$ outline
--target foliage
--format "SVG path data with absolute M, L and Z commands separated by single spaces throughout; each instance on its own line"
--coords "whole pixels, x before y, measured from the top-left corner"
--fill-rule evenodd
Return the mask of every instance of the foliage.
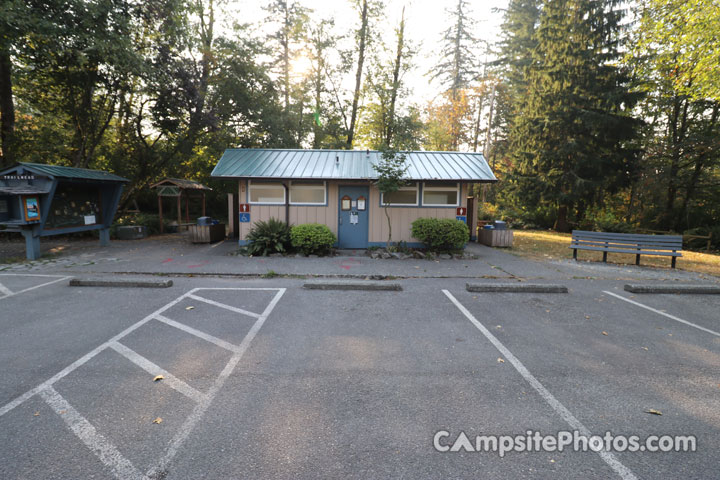
M 720 4 L 713 0 L 650 0 L 643 3 L 637 35 L 636 51 L 655 58 L 669 73 L 669 78 L 675 90 L 684 95 L 689 95 L 695 100 L 713 99 L 720 102 L 720 39 L 717 34 L 720 30 Z
M 306 255 L 316 254 L 317 255 L 324 255 L 330 252 L 337 239 L 330 229 L 325 225 L 314 223 L 293 226 L 290 233 L 292 246 Z
M 465 222 L 453 219 L 419 218 L 412 223 L 412 236 L 422 242 L 430 251 L 454 251 L 463 249 L 469 238 L 469 230 Z
M 267 221 L 261 221 L 255 222 L 251 230 L 246 236 L 247 245 L 246 250 L 247 254 L 255 256 L 265 256 L 275 253 L 287 253 L 290 242 L 291 227 L 284 222 L 275 218 L 271 218 Z
M 378 177 L 375 184 L 379 191 L 385 198 L 390 194 L 396 192 L 403 186 L 405 182 L 403 178 L 407 170 L 406 160 L 406 156 L 403 154 L 391 149 L 387 149 L 382 152 L 380 161 L 372 166 L 377 173 Z M 387 249 L 390 245 L 392 236 L 392 226 L 388 209 L 389 204 L 384 202 L 383 207 L 387 221 L 388 227 Z
M 573 211 L 581 218 L 587 209 L 597 204 L 605 191 L 613 193 L 628 185 L 636 168 L 637 149 L 633 147 L 639 121 L 631 117 L 630 110 L 639 96 L 630 92 L 629 75 L 614 63 L 620 57 L 616 37 L 620 29 L 621 14 L 611 2 L 592 2 L 584 0 L 549 0 L 541 13 L 533 64 L 528 70 L 527 108 L 513 126 L 511 137 L 514 169 L 509 179 L 515 198 L 524 205 L 555 204 L 558 213 L 554 227 L 560 231 L 570 230 L 569 219 Z

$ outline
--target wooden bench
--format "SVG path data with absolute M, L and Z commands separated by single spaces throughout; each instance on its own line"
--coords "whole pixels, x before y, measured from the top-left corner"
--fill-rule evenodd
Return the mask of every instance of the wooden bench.
M 603 262 L 607 262 L 607 253 L 623 253 L 636 255 L 636 265 L 640 265 L 640 255 L 647 255 L 672 256 L 671 266 L 675 269 L 677 257 L 682 257 L 682 235 L 658 235 L 610 233 L 573 230 L 571 244 L 568 248 L 573 248 L 573 258 L 577 261 L 577 250 L 603 251 Z

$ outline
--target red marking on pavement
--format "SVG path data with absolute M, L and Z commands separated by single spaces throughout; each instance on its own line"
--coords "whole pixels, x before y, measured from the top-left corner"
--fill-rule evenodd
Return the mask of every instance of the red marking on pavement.
M 348 258 L 350 259 L 346 259 L 339 263 L 339 267 L 343 269 L 347 270 L 351 269 L 353 265 L 351 264 L 359 264 L 363 263 L 359 260 L 352 258 Z
M 193 265 L 188 265 L 188 268 L 197 268 L 208 264 L 210 262 L 208 261 L 204 261 L 199 264 Z
M 163 264 L 170 262 L 174 261 L 173 260 L 172 258 L 169 258 L 161 262 Z

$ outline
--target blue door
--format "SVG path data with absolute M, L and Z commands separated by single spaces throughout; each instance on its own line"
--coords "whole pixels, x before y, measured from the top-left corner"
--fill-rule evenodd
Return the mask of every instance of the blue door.
M 368 230 L 369 188 L 365 186 L 339 186 L 339 201 L 338 210 L 339 214 L 338 227 L 338 240 L 339 248 L 347 249 L 368 247 Z

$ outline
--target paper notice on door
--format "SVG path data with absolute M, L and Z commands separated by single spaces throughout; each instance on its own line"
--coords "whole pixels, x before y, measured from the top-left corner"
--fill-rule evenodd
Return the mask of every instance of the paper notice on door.
M 87 225 L 91 225 L 96 223 L 96 219 L 95 215 L 87 215 L 89 216 L 84 216 L 84 224 Z
M 350 217 L 350 223 L 353 224 L 358 224 L 359 222 L 359 217 L 357 213 L 355 212 L 351 212 Z

